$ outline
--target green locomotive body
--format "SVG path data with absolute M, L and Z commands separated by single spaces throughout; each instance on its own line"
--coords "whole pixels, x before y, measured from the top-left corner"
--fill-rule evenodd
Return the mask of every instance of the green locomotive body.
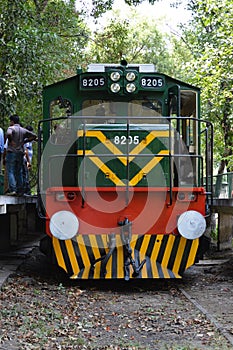
M 211 185 L 208 180 L 211 176 L 212 166 L 212 127 L 210 123 L 200 119 L 200 92 L 198 88 L 156 72 L 152 65 L 129 65 L 125 64 L 90 65 L 88 72 L 78 71 L 76 76 L 46 87 L 44 91 L 44 118 L 40 123 L 40 199 L 46 213 L 46 223 L 47 243 L 42 244 L 44 250 L 55 256 L 57 263 L 73 278 L 140 278 L 180 277 L 186 269 L 193 264 L 202 248 L 203 235 L 206 227 L 205 218 L 208 213 L 208 204 L 211 199 L 210 192 Z M 204 185 L 204 175 L 207 180 Z

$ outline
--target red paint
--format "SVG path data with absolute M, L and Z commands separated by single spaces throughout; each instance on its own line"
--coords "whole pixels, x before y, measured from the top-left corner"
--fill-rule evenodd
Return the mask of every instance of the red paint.
M 129 188 L 129 192 L 126 191 L 126 187 L 113 187 L 105 188 L 85 188 L 85 202 L 82 201 L 82 193 L 80 189 L 76 188 L 52 188 L 47 191 L 46 202 L 47 214 L 49 218 L 56 212 L 62 210 L 70 210 L 78 217 L 80 224 L 79 234 L 98 234 L 119 233 L 120 229 L 119 222 L 127 218 L 132 222 L 132 234 L 162 234 L 177 233 L 177 220 L 179 215 L 188 210 L 196 210 L 205 216 L 205 197 L 203 188 L 197 188 L 193 189 L 187 188 L 178 189 L 173 187 L 172 206 L 169 205 L 170 198 L 167 188 L 144 188 L 140 187 L 134 188 Z M 64 192 L 66 200 L 56 200 L 56 192 Z M 185 193 L 185 199 L 181 201 L 176 200 L 178 191 Z M 188 202 L 188 194 L 193 191 L 196 195 L 195 201 Z M 67 199 L 67 192 L 74 192 L 76 196 L 70 196 L 71 200 Z M 50 234 L 49 227 L 49 222 L 47 222 L 47 233 Z M 127 205 L 127 195 L 129 200 Z

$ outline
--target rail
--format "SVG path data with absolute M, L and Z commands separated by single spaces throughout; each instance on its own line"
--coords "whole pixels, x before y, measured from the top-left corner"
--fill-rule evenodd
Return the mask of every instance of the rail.
M 159 125 L 168 132 L 169 148 L 169 153 L 163 153 L 163 158 L 168 159 L 169 177 L 167 180 L 168 193 L 170 194 L 170 206 L 172 202 L 172 190 L 173 186 L 182 185 L 178 179 L 176 172 L 180 169 L 180 161 L 189 158 L 196 169 L 193 176 L 193 186 L 204 186 L 204 174 L 208 174 L 205 184 L 207 199 L 207 206 L 212 205 L 212 194 L 213 184 L 212 171 L 213 159 L 211 151 L 213 147 L 213 129 L 212 125 L 209 121 L 192 118 L 174 116 L 165 118 L 166 122 Z M 58 147 L 58 153 L 55 152 L 55 143 L 51 148 L 54 152 L 48 153 L 46 167 L 48 170 L 48 180 L 47 185 L 50 187 L 54 178 L 49 175 L 52 174 L 52 160 L 56 158 L 68 158 L 72 157 L 83 158 L 82 166 L 81 170 L 83 174 L 81 184 L 83 198 L 85 198 L 85 159 L 100 156 L 99 154 L 92 154 L 86 151 L 87 137 L 87 132 L 89 127 L 95 130 L 95 122 L 92 127 L 93 120 L 93 116 L 71 116 L 67 117 L 61 117 L 42 120 L 39 122 L 38 131 L 39 146 L 38 153 L 38 164 L 40 164 L 41 157 L 43 152 L 42 141 L 51 139 L 49 128 L 45 128 L 43 133 L 43 124 L 48 123 L 51 125 L 51 121 L 78 120 L 80 134 L 83 138 L 83 145 L 82 154 L 78 155 L 72 152 L 64 153 L 66 147 L 64 144 L 64 149 Z M 200 150 L 196 153 L 192 154 L 183 149 L 180 137 L 178 137 L 179 133 L 175 134 L 176 130 L 173 125 L 176 120 L 185 121 L 192 121 L 197 123 L 197 129 L 199 133 L 199 137 L 203 139 L 203 153 L 200 155 Z M 129 171 L 129 161 L 130 157 L 137 156 L 136 158 L 151 157 L 151 153 L 130 152 L 129 145 L 127 141 L 125 151 L 118 154 L 119 152 L 101 153 L 101 158 L 111 157 L 126 157 L 126 195 L 127 199 L 130 184 Z M 133 124 L 140 126 L 141 116 L 133 116 L 129 117 L 125 116 L 117 118 L 125 130 L 128 141 L 130 138 L 131 128 L 135 127 Z M 146 130 L 147 126 L 151 131 L 151 123 L 161 123 L 161 117 L 146 117 L 143 120 L 146 123 L 144 127 Z M 38 192 L 39 198 L 45 189 L 38 176 Z M 103 120 L 102 127 L 108 119 L 108 117 L 99 117 L 97 118 Z M 156 158 L 161 157 L 161 154 L 152 154 Z M 170 144 L 173 138 L 174 145 Z M 119 125 L 113 123 L 112 127 Z M 176 163 L 176 167 L 174 169 L 174 163 Z
M 214 196 L 212 196 L 216 199 L 229 199 L 233 198 L 233 172 L 229 172 L 221 174 L 220 174 L 213 176 L 213 192 Z

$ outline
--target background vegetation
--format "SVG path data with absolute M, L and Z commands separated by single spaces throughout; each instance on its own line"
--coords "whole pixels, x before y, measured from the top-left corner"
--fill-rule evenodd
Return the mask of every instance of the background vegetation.
M 182 25 L 180 36 L 166 35 L 159 30 L 155 22 L 149 22 L 135 13 L 135 6 L 144 1 L 140 0 L 124 0 L 133 8 L 129 20 L 123 20 L 118 13 L 113 14 L 112 19 L 104 26 L 92 33 L 88 24 L 84 0 L 82 10 L 77 11 L 75 0 L 20 0 L 12 2 L 11 0 L 0 0 L 0 125 L 6 130 L 9 114 L 18 112 L 24 124 L 30 124 L 36 129 L 37 122 L 42 116 L 41 96 L 43 86 L 75 74 L 76 67 L 81 66 L 85 69 L 87 64 L 95 62 L 118 62 L 123 56 L 128 62 L 141 63 L 154 63 L 159 71 L 200 86 L 202 91 L 202 116 L 215 124 L 215 165 L 221 173 L 225 167 L 229 170 L 233 171 L 233 107 L 233 75 L 232 71 L 233 57 L 232 25 L 233 17 L 233 0 L 192 0 L 188 2 L 188 8 L 192 14 L 190 22 Z M 113 0 L 92 0 L 93 6 L 91 15 L 96 21 L 104 13 L 112 8 Z M 183 6 L 182 1 L 171 1 L 171 6 Z M 148 0 L 152 5 L 155 0 Z M 163 5 L 164 0 L 157 0 Z

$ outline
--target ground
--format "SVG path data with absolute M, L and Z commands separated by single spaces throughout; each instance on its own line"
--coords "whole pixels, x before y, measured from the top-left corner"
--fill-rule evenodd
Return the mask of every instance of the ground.
M 114 283 L 108 281 L 100 282 L 71 281 L 64 278 L 63 274 L 51 265 L 44 255 L 36 247 L 16 273 L 9 278 L 8 282 L 4 285 L 0 294 L 0 349 L 41 349 L 45 349 L 131 350 L 203 350 L 218 350 L 233 349 L 233 345 L 217 330 L 216 323 L 225 327 L 230 337 L 233 332 L 233 292 L 232 288 L 233 276 L 233 261 L 229 257 L 217 264 L 209 262 L 202 263 L 190 269 L 185 275 L 183 280 L 159 280 L 147 281 L 137 280 L 130 282 L 119 281 Z M 204 313 L 185 297 L 182 290 L 188 293 L 200 303 L 208 314 Z

